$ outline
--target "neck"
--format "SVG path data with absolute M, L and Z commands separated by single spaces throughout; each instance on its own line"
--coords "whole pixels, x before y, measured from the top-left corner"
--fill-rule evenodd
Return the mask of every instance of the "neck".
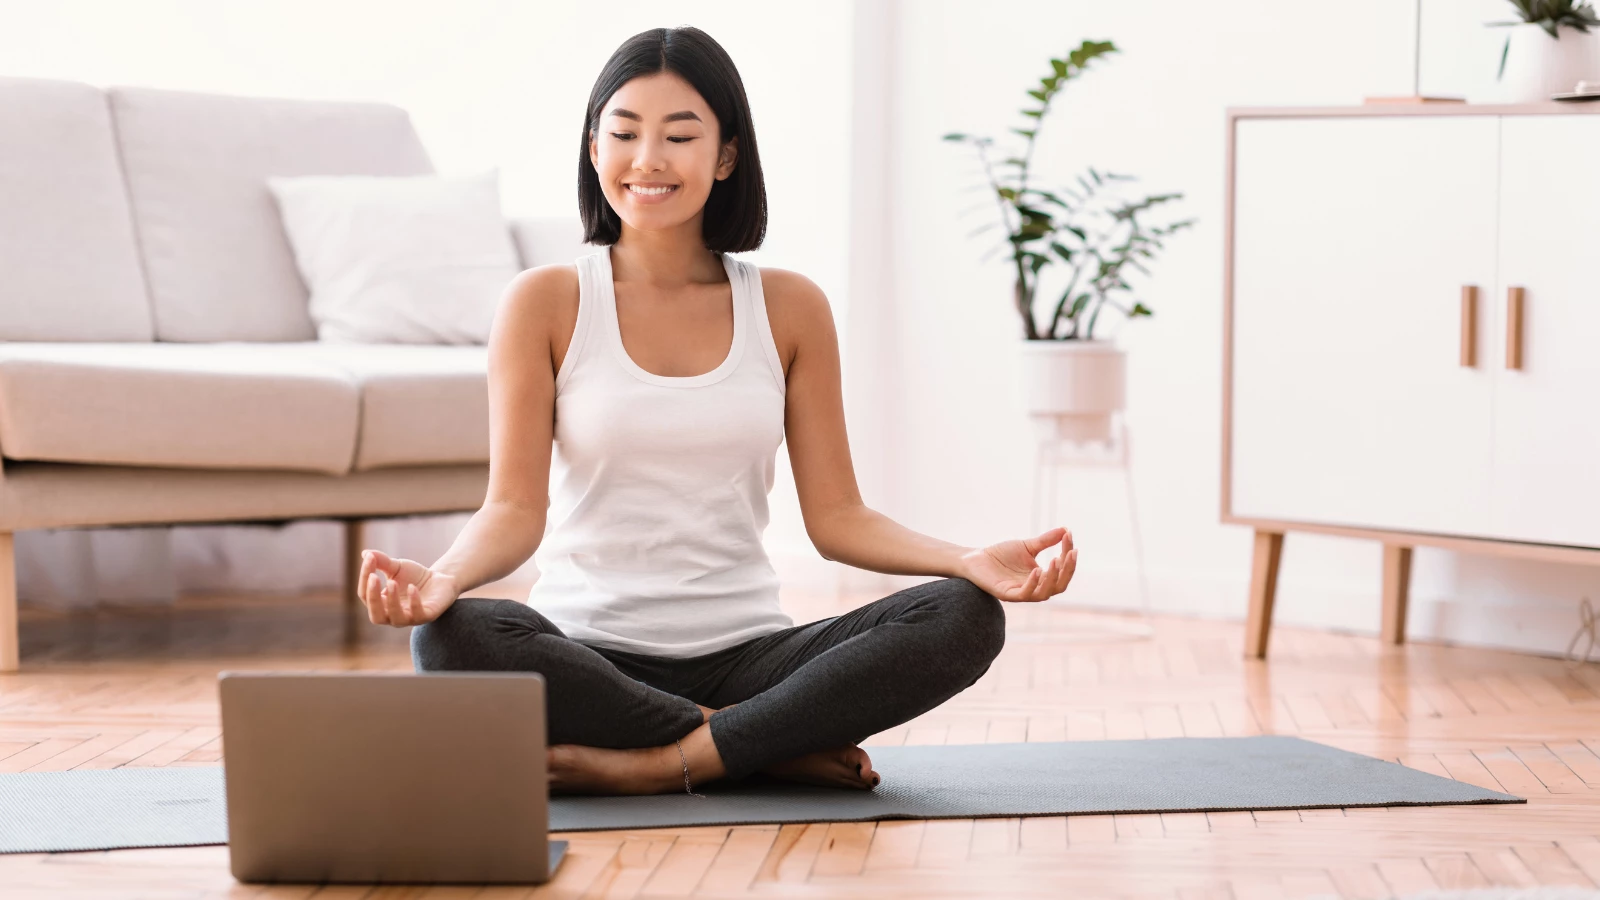
M 655 289 L 670 290 L 693 284 L 715 283 L 726 280 L 725 270 L 719 257 L 705 246 L 701 233 L 701 216 L 696 216 L 691 220 L 671 229 L 651 231 L 637 230 L 623 221 L 618 242 L 610 248 L 613 274 L 616 281 L 643 283 Z

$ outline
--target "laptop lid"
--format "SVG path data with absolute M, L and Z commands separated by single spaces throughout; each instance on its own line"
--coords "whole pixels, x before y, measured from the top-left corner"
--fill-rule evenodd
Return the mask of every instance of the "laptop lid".
M 548 880 L 567 844 L 548 841 L 545 681 L 538 673 L 271 673 L 221 672 L 219 681 L 231 871 L 244 882 L 541 883 Z

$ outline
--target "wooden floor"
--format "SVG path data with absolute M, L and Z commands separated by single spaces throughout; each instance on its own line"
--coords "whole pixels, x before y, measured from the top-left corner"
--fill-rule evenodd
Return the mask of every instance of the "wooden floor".
M 1242 660 L 1242 624 L 1166 617 L 1153 620 L 1155 637 L 1129 636 L 1136 618 L 1074 610 L 1056 600 L 1042 605 L 1008 604 L 1010 638 L 987 676 L 938 710 L 866 742 L 871 745 L 1075 740 L 1290 733 L 1530 799 L 1527 805 L 981 819 L 674 829 L 557 834 L 572 844 L 554 882 L 540 888 L 260 887 L 237 884 L 228 873 L 226 847 L 0 856 L 0 897 L 198 898 L 202 897 L 449 898 L 741 896 L 830 897 L 1392 897 L 1437 888 L 1597 884 L 1600 869 L 1600 670 L 1520 654 L 1425 645 L 1384 648 L 1375 639 L 1278 627 L 1267 663 Z M 356 648 L 344 646 L 335 597 L 195 598 L 167 611 L 70 616 L 23 613 L 24 672 L 0 677 L 0 772 L 217 764 L 221 755 L 214 675 L 227 668 L 410 670 L 404 631 L 367 625 Z M 785 603 L 799 622 L 831 615 L 872 598 L 828 602 L 790 598 Z

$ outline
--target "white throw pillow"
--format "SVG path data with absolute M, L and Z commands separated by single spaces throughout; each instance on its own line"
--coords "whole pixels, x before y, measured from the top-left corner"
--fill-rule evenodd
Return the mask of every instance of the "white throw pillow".
M 321 341 L 343 343 L 486 344 L 498 298 L 520 268 L 516 248 L 499 204 L 497 169 L 473 176 L 316 176 L 268 178 L 266 184 L 275 197 L 299 270 L 310 291 L 309 311 Z

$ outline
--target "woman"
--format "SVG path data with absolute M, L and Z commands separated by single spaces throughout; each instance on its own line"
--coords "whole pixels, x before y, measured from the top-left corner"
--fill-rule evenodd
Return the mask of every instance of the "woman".
M 579 201 L 588 241 L 603 248 L 571 265 L 546 265 L 520 273 L 501 299 L 489 346 L 491 462 L 487 497 L 446 554 L 430 567 L 367 549 L 357 585 L 373 623 L 409 626 L 416 670 L 536 670 L 547 680 L 550 789 L 559 793 L 655 794 L 757 772 L 817 784 L 869 790 L 880 781 L 859 741 L 939 705 L 984 675 L 1004 642 L 1003 601 L 1039 601 L 1065 590 L 1078 559 L 1065 528 L 977 549 L 919 535 L 863 505 L 847 447 L 836 336 L 827 299 L 811 281 L 791 271 L 758 268 L 724 254 L 758 248 L 765 234 L 766 196 L 743 82 L 723 49 L 697 28 L 649 30 L 626 41 L 609 60 L 590 94 L 580 155 Z M 798 626 L 778 608 L 778 580 L 761 545 L 777 447 L 786 438 L 807 533 L 823 557 L 881 573 L 945 575 L 824 621 Z M 536 551 L 540 577 L 527 601 L 459 597 L 461 593 L 508 576 Z M 1062 551 L 1041 569 L 1034 558 L 1059 541 Z M 559 467 L 551 501 L 552 444 Z

